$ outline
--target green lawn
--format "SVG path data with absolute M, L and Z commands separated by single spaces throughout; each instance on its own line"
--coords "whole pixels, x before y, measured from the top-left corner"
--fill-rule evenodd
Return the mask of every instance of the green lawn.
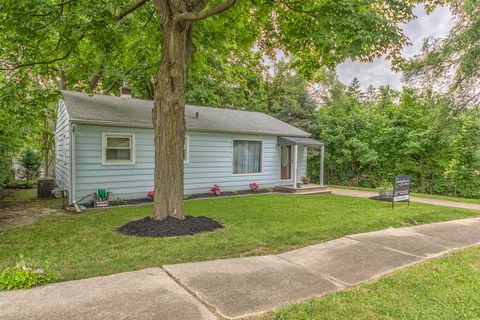
M 465 198 L 452 196 L 438 195 L 432 194 L 418 193 L 412 192 L 411 195 L 413 196 L 432 199 L 446 200 L 451 201 L 469 203 L 476 204 L 480 204 L 480 199 L 472 198 Z M 376 189 L 372 188 L 353 186 L 334 185 L 330 185 L 330 187 L 334 188 L 345 189 L 356 190 L 367 191 L 371 191 L 376 192 Z
M 185 203 L 187 214 L 198 216 L 203 215 L 213 218 L 224 224 L 225 228 L 215 232 L 177 238 L 138 238 L 125 236 L 115 231 L 120 226 L 130 221 L 142 218 L 151 214 L 151 205 L 135 207 L 88 211 L 81 214 L 68 214 L 46 218 L 32 225 L 0 231 L 0 269 L 14 264 L 20 254 L 48 261 L 54 272 L 55 282 L 115 273 L 165 264 L 274 253 L 340 237 L 344 235 L 407 225 L 413 221 L 424 223 L 480 216 L 480 211 L 476 211 L 412 203 L 409 208 L 404 203 L 392 210 L 390 204 L 366 199 L 326 195 L 312 196 L 301 196 L 268 194 L 264 195 L 190 201 Z
M 369 283 L 319 299 L 312 300 L 301 304 L 283 309 L 275 313 L 262 317 L 261 320 L 313 320 L 384 319 L 400 319 L 404 320 L 431 319 L 447 319 L 464 320 L 480 319 L 480 246 L 462 250 L 441 258 L 435 259 L 398 271 L 391 275 Z

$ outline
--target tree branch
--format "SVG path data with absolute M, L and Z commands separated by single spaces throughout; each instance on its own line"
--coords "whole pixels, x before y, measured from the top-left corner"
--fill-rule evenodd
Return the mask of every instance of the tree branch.
M 77 1 L 75 0 L 69 0 L 56 4 L 56 6 L 62 7 L 72 2 Z
M 125 10 L 115 17 L 117 21 L 118 20 L 121 20 L 126 16 L 133 12 L 142 6 L 147 2 L 150 0 L 137 0 L 133 5 Z
M 116 86 L 120 84 L 123 79 L 117 79 L 110 83 L 110 84 L 103 92 L 104 95 L 106 95 L 110 93 L 113 89 Z M 125 76 L 127 76 L 132 70 L 133 69 L 129 68 L 125 70 L 124 75 Z
M 0 67 L 0 70 L 6 70 L 11 71 L 22 68 L 27 67 L 38 65 L 45 65 L 54 63 L 60 61 L 65 60 L 71 55 L 78 45 L 79 42 L 85 37 L 85 33 L 80 37 L 75 45 L 67 52 L 62 56 L 42 61 L 35 61 L 23 64 L 13 65 L 6 67 Z M 133 12 L 150 0 L 137 0 L 134 5 L 130 7 L 115 17 L 117 21 L 119 21 L 129 14 Z M 65 5 L 74 1 L 75 0 L 67 0 L 63 2 L 56 5 L 62 7 Z M 57 49 L 61 39 L 58 40 L 56 51 Z
M 209 9 L 198 12 L 186 12 L 180 13 L 175 15 L 175 21 L 178 22 L 195 21 L 202 20 L 225 11 L 232 7 L 236 4 L 237 0 L 228 0 L 223 3 Z
M 62 90 L 67 90 L 67 81 L 65 73 L 63 69 L 61 71 L 60 69 L 59 84 L 59 89 Z
M 98 69 L 91 77 L 89 81 L 89 86 L 90 90 L 94 90 L 97 86 L 100 79 L 101 74 L 104 66 L 102 65 L 100 65 Z
M 0 70 L 8 70 L 10 71 L 26 67 L 38 65 L 42 65 L 51 64 L 59 61 L 66 60 L 73 52 L 77 47 L 79 42 L 84 38 L 85 34 L 83 34 L 78 40 L 76 44 L 67 52 L 62 56 L 48 60 L 40 61 L 35 61 L 27 63 L 16 65 L 14 65 L 10 67 L 0 67 Z
M 144 28 L 148 25 L 152 18 L 155 12 L 155 10 L 152 10 L 152 11 L 149 17 L 143 26 Z

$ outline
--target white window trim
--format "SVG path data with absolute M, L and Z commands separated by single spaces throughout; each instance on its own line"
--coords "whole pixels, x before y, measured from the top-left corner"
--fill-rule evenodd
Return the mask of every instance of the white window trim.
M 264 173 L 264 141 L 261 139 L 238 138 L 233 138 L 231 144 L 232 165 L 232 176 L 254 176 L 263 175 Z M 237 141 L 257 141 L 261 142 L 261 155 L 260 172 L 256 173 L 234 173 L 234 168 L 233 164 L 234 158 L 233 160 L 234 152 L 234 142 Z
M 185 143 L 186 147 L 184 147 L 185 152 L 184 157 L 184 164 L 188 164 L 190 159 L 189 158 L 190 151 L 189 142 L 189 137 L 187 134 L 185 137 Z
M 102 165 L 131 165 L 135 164 L 136 159 L 135 144 L 135 133 L 109 132 L 102 132 Z M 107 142 L 107 137 L 116 137 L 129 138 L 131 143 L 131 160 L 108 160 L 108 162 L 106 158 Z

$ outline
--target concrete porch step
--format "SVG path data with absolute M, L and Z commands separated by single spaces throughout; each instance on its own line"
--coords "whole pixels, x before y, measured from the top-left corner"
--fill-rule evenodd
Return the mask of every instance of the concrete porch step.
M 282 192 L 284 192 L 296 194 L 330 194 L 331 192 L 327 187 L 313 184 L 307 184 L 309 185 L 304 185 L 300 187 L 286 186 L 277 186 L 275 187 L 275 191 Z
M 331 191 L 327 189 L 328 190 L 316 191 L 312 191 L 306 192 L 296 193 L 294 194 L 303 195 L 308 195 L 325 194 L 332 194 L 332 192 Z

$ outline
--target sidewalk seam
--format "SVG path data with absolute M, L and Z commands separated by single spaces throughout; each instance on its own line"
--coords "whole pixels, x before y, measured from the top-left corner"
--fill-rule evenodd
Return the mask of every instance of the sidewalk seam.
M 411 227 L 407 228 L 399 228 L 395 229 L 401 232 L 406 233 L 413 235 L 416 235 L 427 239 L 440 241 L 448 244 L 455 245 L 459 245 L 459 243 L 454 242 L 446 240 L 444 240 L 440 238 L 427 235 L 420 233 L 414 232 L 407 229 L 413 228 L 415 227 Z M 448 247 L 446 247 L 442 244 L 437 243 L 437 244 L 442 246 L 450 250 Z M 450 222 L 448 221 L 441 221 L 444 222 Z M 426 225 L 432 225 L 430 224 L 423 224 Z M 438 222 L 436 223 L 440 223 L 442 222 Z M 424 225 L 419 225 L 422 226 Z
M 160 268 L 174 281 L 185 290 L 195 299 L 198 301 L 210 311 L 217 319 L 218 320 L 227 320 L 228 318 L 219 313 L 213 305 L 211 305 L 205 301 L 198 295 L 186 285 L 183 283 L 178 279 L 162 265 Z
M 275 255 L 275 257 L 279 258 L 297 267 L 299 267 L 311 274 L 317 277 L 319 277 L 329 281 L 333 283 L 341 288 L 347 288 L 351 286 L 348 284 L 338 279 L 326 274 L 318 272 L 314 272 L 302 265 L 296 263 L 279 255 Z
M 415 257 L 416 258 L 424 259 L 427 257 L 417 255 L 389 247 L 377 244 L 372 243 L 352 237 L 354 235 L 348 235 L 343 238 L 345 238 L 351 240 L 356 241 L 363 244 L 373 247 L 381 248 L 386 250 L 406 255 Z

